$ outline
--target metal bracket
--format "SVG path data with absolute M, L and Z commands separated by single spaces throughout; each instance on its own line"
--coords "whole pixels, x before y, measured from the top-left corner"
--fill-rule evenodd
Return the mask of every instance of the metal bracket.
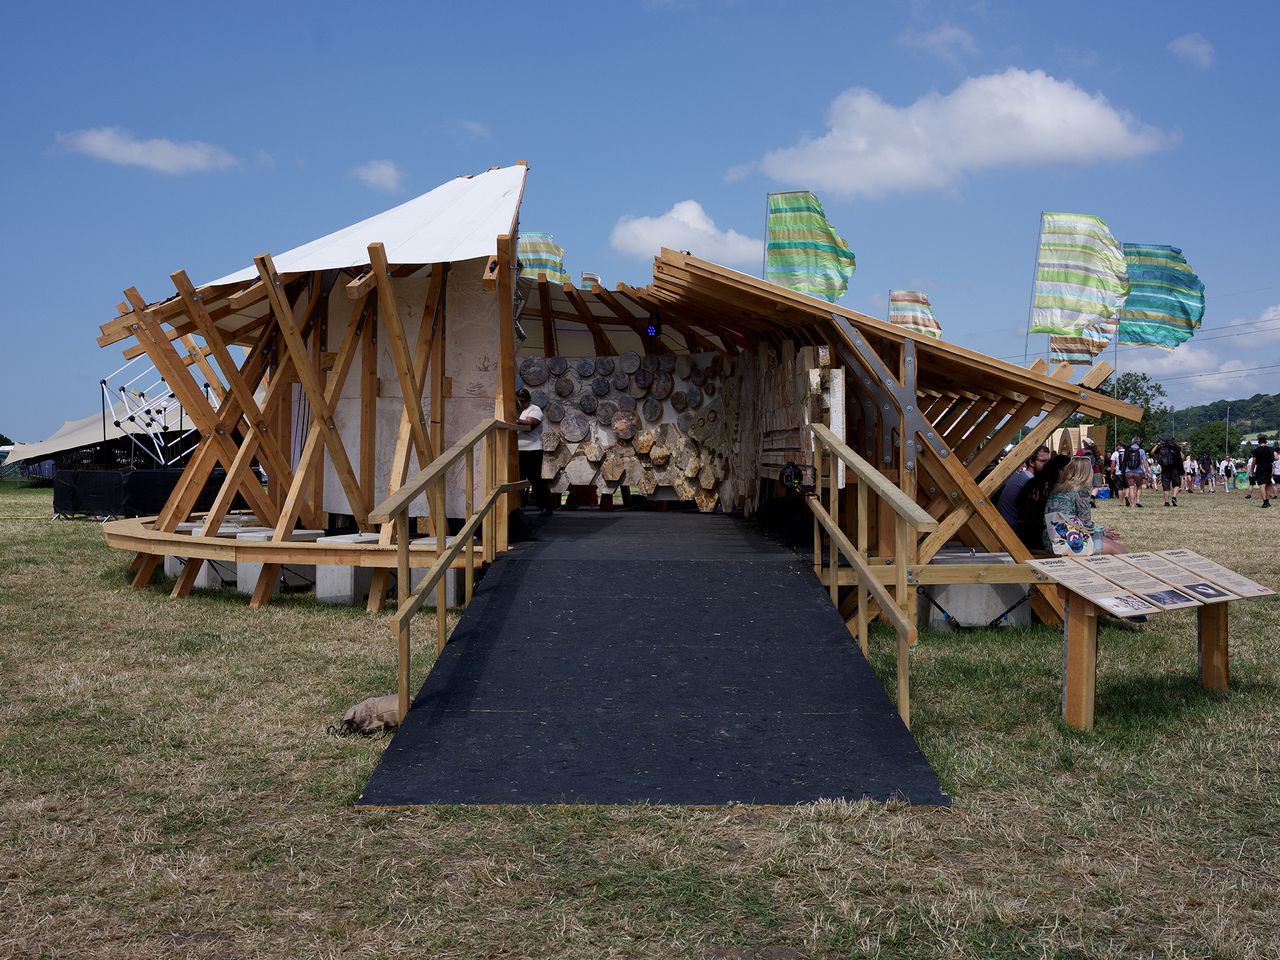
M 865 387 L 879 390 L 880 396 L 894 401 L 911 439 L 906 448 L 908 455 L 915 450 L 915 436 L 920 435 L 939 458 L 945 459 L 952 453 L 932 424 L 923 417 L 917 406 L 916 370 L 917 370 L 915 341 L 909 338 L 903 341 L 904 382 L 900 383 L 888 368 L 880 356 L 846 318 L 835 313 L 830 313 L 832 320 L 852 346 L 852 354 L 864 372 L 861 378 Z

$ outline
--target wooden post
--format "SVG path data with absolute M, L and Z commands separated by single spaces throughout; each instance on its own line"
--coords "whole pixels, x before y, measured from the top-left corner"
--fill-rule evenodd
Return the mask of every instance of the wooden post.
M 514 422 L 516 415 L 514 392 L 515 388 L 515 344 L 513 307 L 515 272 L 514 240 L 510 233 L 497 237 L 496 247 L 498 263 L 497 293 L 498 297 L 497 310 L 499 357 L 496 373 L 496 386 L 495 417 L 506 422 Z M 499 484 L 518 478 L 518 459 L 514 435 L 505 431 L 497 437 L 499 450 L 496 479 Z M 509 514 L 518 506 L 518 499 L 513 503 L 508 493 L 500 498 L 495 526 L 496 551 L 506 551 L 508 544 Z
M 823 575 L 822 564 L 822 530 L 815 513 L 813 520 L 813 569 L 816 576 L 821 580 Z M 814 468 L 815 472 L 815 496 L 820 504 L 823 485 L 823 466 L 825 447 L 815 440 Z
M 1066 603 L 1064 638 L 1062 716 L 1067 724 L 1078 729 L 1092 730 L 1094 726 L 1097 658 L 1097 609 L 1092 603 L 1065 590 L 1059 590 Z
M 838 478 L 841 467 L 833 450 L 830 458 L 829 485 L 829 496 L 830 504 L 829 511 L 833 522 L 838 528 L 839 522 L 839 499 Z M 839 601 L 838 568 L 839 552 L 833 539 L 829 555 L 829 562 L 830 580 L 829 593 L 831 601 L 838 609 Z
M 445 473 L 442 473 L 434 485 L 434 496 L 430 507 L 433 517 L 438 517 L 434 525 L 436 545 L 437 562 L 442 561 L 445 552 L 448 533 L 445 502 Z M 437 631 L 436 650 L 437 656 L 443 651 L 447 638 L 447 580 L 449 573 L 445 572 L 437 579 L 436 592 L 436 623 Z
M 409 541 L 410 543 L 408 508 L 395 516 L 395 531 L 397 543 L 397 592 L 398 606 L 408 601 L 410 593 Z M 400 717 L 402 722 L 408 711 L 410 694 L 410 669 L 411 649 L 409 620 L 405 620 L 398 630 L 398 696 Z
M 465 496 L 464 525 L 470 522 L 474 511 L 475 459 L 476 452 L 474 447 L 467 452 L 465 467 Z M 466 551 L 466 566 L 464 574 L 465 583 L 464 606 L 471 602 L 474 583 L 474 533 L 467 538 Z M 486 434 L 486 450 L 488 434 Z
M 906 631 L 898 630 L 896 647 L 897 659 L 897 697 L 898 711 L 904 725 L 909 729 L 910 721 L 909 650 L 917 643 L 917 629 L 913 626 Z
M 867 484 L 859 480 L 857 486 L 857 515 L 856 550 L 865 560 L 867 556 L 869 515 L 868 492 Z M 869 591 L 860 578 L 857 590 L 857 606 L 856 617 L 858 642 L 864 657 L 869 655 L 868 628 L 868 615 Z
M 1199 681 L 1202 689 L 1214 691 L 1225 691 L 1229 689 L 1228 626 L 1228 602 L 1208 604 L 1198 607 L 1197 634 L 1197 656 Z

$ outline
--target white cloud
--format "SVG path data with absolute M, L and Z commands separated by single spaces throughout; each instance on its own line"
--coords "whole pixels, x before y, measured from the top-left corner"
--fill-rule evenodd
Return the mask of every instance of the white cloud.
M 616 251 L 641 257 L 655 256 L 663 246 L 689 251 L 698 256 L 724 265 L 753 266 L 761 264 L 764 251 L 764 242 L 731 230 L 721 231 L 697 201 L 685 200 L 678 203 L 659 217 L 622 216 L 614 226 L 609 240 Z
M 1199 67 L 1207 69 L 1213 64 L 1215 50 L 1211 43 L 1202 35 L 1198 33 L 1191 33 L 1176 38 L 1168 44 L 1167 49 L 1174 54 L 1194 64 Z
M 133 166 L 172 175 L 223 170 L 235 166 L 238 162 L 234 156 L 220 147 L 199 141 L 176 141 L 165 138 L 139 139 L 130 131 L 116 127 L 99 127 L 57 134 L 56 139 L 59 144 L 72 151 L 123 166 Z
M 483 138 L 489 138 L 491 135 L 491 130 L 487 125 L 481 122 L 472 120 L 462 120 L 459 123 L 463 130 L 476 137 Z
M 977 51 L 972 35 L 966 30 L 957 26 L 944 24 L 924 32 L 907 29 L 896 39 L 899 44 L 951 62 L 957 62 L 962 55 L 972 55 Z
M 1102 94 L 1089 94 L 1069 81 L 1061 81 L 1042 72 L 1010 69 L 1002 73 L 970 78 L 948 94 L 931 93 L 904 107 L 895 107 L 867 88 L 852 88 L 840 94 L 829 108 L 827 132 L 765 155 L 757 165 L 773 179 L 791 185 L 828 191 L 845 196 L 876 196 L 895 191 L 953 187 L 969 173 L 991 169 L 1092 163 L 1138 156 L 1162 148 L 1172 137 L 1112 106 Z
M 388 192 L 395 192 L 401 189 L 402 181 L 402 173 L 398 167 L 393 161 L 385 160 L 371 160 L 351 171 L 352 175 L 369 187 Z

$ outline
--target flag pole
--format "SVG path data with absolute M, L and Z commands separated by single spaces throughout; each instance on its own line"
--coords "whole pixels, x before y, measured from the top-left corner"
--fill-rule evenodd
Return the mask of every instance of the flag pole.
M 1028 365 L 1030 330 L 1035 297 L 1035 284 L 1039 268 L 1041 247 L 1043 232 L 1043 219 L 1044 213 L 1042 210 L 1039 229 L 1037 235 L 1036 253 L 1028 312 L 1027 330 L 1024 339 L 1024 368 Z
M 766 192 L 766 223 L 764 249 L 762 255 L 762 268 L 761 279 L 768 282 L 767 271 L 767 254 L 770 236 L 769 225 L 769 221 L 770 199 L 773 194 Z

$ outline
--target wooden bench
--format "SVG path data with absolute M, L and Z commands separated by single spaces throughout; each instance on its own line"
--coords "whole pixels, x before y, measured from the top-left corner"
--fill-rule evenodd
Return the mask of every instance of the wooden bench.
M 1028 564 L 1046 579 L 1056 582 L 1066 607 L 1062 688 L 1062 717 L 1068 725 L 1088 731 L 1094 727 L 1097 662 L 1097 627 L 1099 615 L 1106 613 L 1124 619 L 1149 616 L 1170 610 L 1197 608 L 1198 679 L 1203 690 L 1226 691 L 1229 687 L 1228 606 L 1231 601 L 1272 595 L 1276 592 L 1185 548 L 1154 552 L 1031 560 Z

